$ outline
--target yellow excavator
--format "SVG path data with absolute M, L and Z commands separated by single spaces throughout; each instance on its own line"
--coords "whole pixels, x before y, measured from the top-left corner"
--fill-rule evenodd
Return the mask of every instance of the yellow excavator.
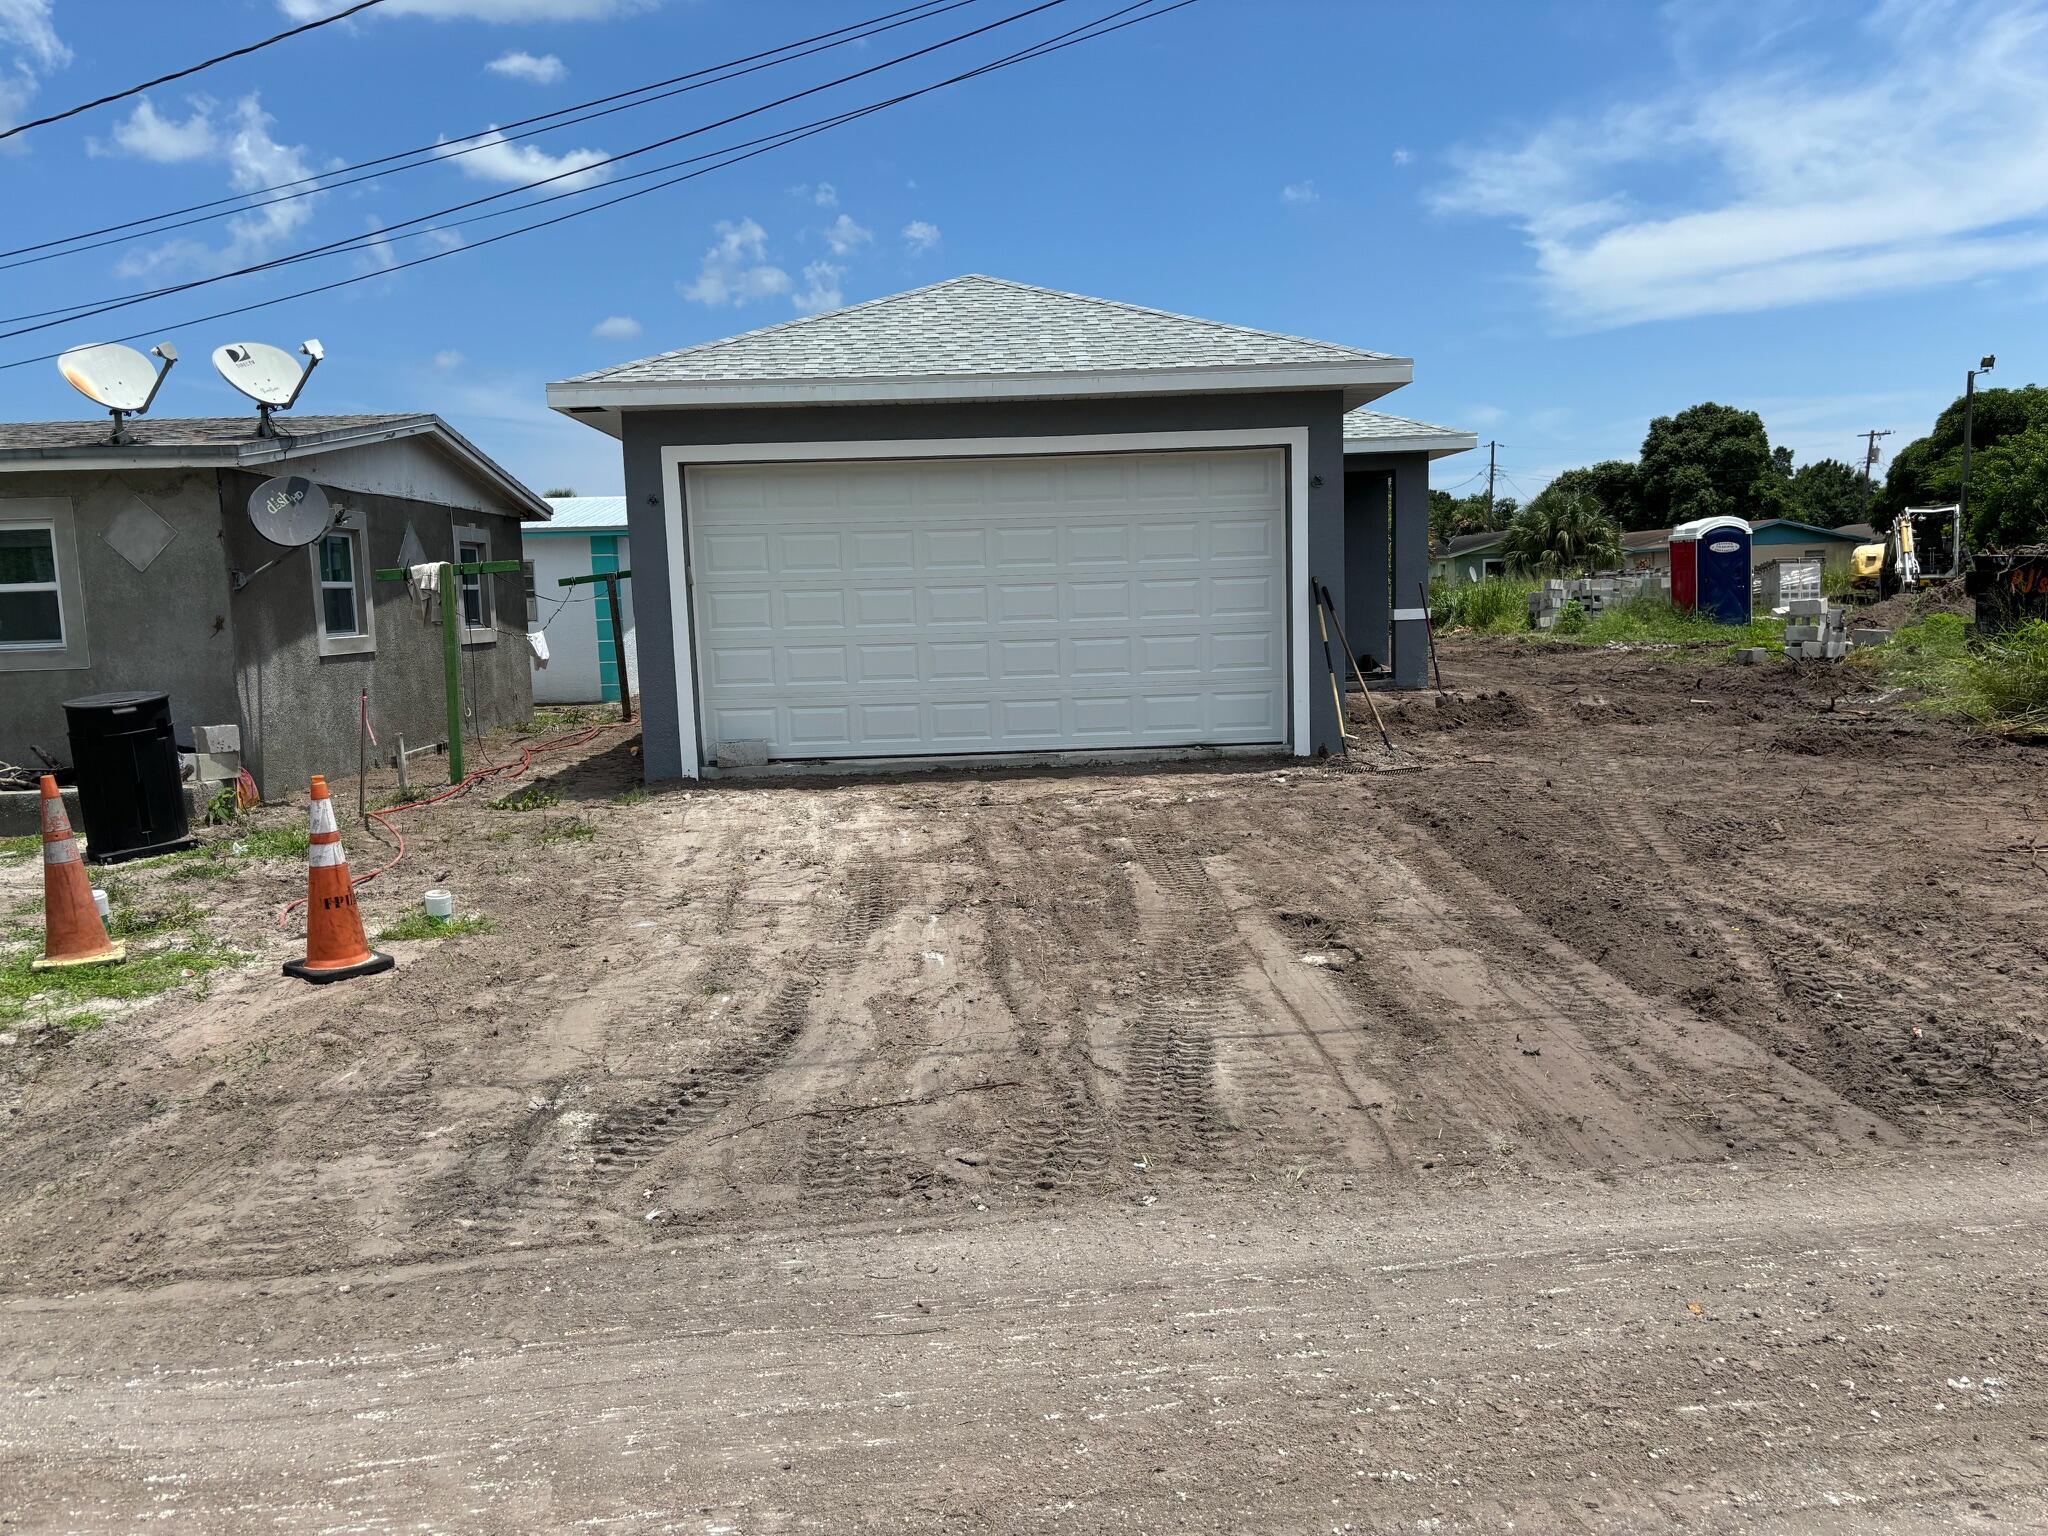
M 1850 555 L 1851 590 L 1875 591 L 1880 598 L 1888 598 L 1903 590 L 1953 578 L 1958 572 L 1949 568 L 1954 547 L 1954 521 L 1960 509 L 1955 506 L 1928 508 L 1910 508 L 1898 514 L 1883 541 L 1857 546 Z M 1923 550 L 1932 558 L 1923 562 Z

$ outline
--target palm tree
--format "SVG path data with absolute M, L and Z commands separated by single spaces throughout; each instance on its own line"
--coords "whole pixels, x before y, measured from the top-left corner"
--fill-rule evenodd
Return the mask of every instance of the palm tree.
M 1544 490 L 1509 524 L 1501 551 L 1509 569 L 1521 574 L 1558 575 L 1620 567 L 1622 560 L 1620 526 L 1603 512 L 1589 496 Z

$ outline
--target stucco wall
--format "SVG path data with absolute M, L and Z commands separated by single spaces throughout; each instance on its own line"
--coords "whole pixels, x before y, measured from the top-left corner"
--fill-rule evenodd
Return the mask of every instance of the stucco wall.
M 99 693 L 138 690 L 168 690 L 177 726 L 236 721 L 230 603 L 215 474 L 211 470 L 8 474 L 0 477 L 0 498 L 56 498 L 69 502 L 82 590 L 82 613 L 65 612 L 66 625 L 83 625 L 88 667 L 21 671 L 0 651 L 0 759 L 29 767 L 40 764 L 31 747 L 40 747 L 65 765 L 71 761 L 62 700 Z M 131 495 L 165 521 L 174 537 L 141 572 L 104 542 L 104 535 Z
M 313 560 L 305 550 L 282 550 L 263 541 L 239 510 L 263 477 L 233 470 L 222 474 L 228 562 L 250 571 L 281 553 L 285 558 L 255 578 L 235 599 L 233 679 L 248 762 L 267 798 L 303 793 L 311 774 L 353 776 L 357 759 L 357 690 L 370 688 L 373 727 L 387 752 L 398 733 L 412 746 L 445 739 L 444 673 L 438 609 L 415 606 L 402 583 L 373 583 L 375 653 L 326 657 L 319 655 Z M 518 723 L 531 715 L 531 680 L 523 578 L 516 573 L 486 578 L 492 585 L 496 643 L 464 645 L 462 688 L 471 730 Z M 514 515 L 480 513 L 394 497 L 329 488 L 333 505 L 366 513 L 371 568 L 396 567 L 407 526 L 414 528 L 428 561 L 453 559 L 453 527 L 458 523 L 488 529 L 492 559 L 521 559 L 520 525 Z
M 1335 391 L 1310 393 L 895 406 L 816 407 L 630 412 L 625 417 L 624 470 L 629 526 L 635 553 L 645 773 L 650 780 L 675 778 L 682 769 L 671 616 L 666 574 L 672 540 L 688 525 L 686 506 L 672 528 L 663 508 L 661 449 L 692 444 L 1045 436 L 1303 426 L 1309 430 L 1308 558 L 1311 576 L 1328 584 L 1341 609 L 1344 598 L 1344 469 L 1341 431 L 1342 399 Z M 1339 743 L 1335 706 L 1319 673 L 1311 669 L 1311 739 L 1316 751 L 1335 750 Z M 1306 615 L 1307 592 L 1291 598 Z

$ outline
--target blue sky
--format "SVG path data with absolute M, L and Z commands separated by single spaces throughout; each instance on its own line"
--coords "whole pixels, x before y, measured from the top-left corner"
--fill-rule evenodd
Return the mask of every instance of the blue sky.
M 1169 17 L 952 90 L 564 226 L 397 273 L 383 267 L 489 235 L 502 223 L 380 244 L 0 343 L 0 363 L 139 329 L 178 341 L 186 358 L 157 411 L 236 415 L 244 406 L 204 361 L 220 341 L 322 339 L 328 355 L 305 410 L 436 409 L 533 485 L 617 490 L 615 445 L 543 408 L 547 380 L 972 270 L 1414 356 L 1417 380 L 1383 405 L 1500 440 L 1504 494 L 1532 493 L 1561 467 L 1635 452 L 1648 418 L 1708 398 L 1754 408 L 1801 459 L 1856 456 L 1864 428 L 1893 428 L 1892 450 L 1924 430 L 1981 352 L 1997 352 L 1999 384 L 2039 380 L 2048 300 L 2048 3 L 1644 4 L 1204 0 Z M 467 134 L 894 10 L 894 0 L 389 0 L 376 10 L 116 106 L 0 142 L 0 246 L 15 247 Z M 220 221 L 0 273 L 0 314 L 17 315 L 181 281 L 380 228 L 634 147 L 1020 10 L 1031 0 L 977 0 L 916 27 L 662 103 Z M 0 123 L 60 108 L 341 7 L 342 0 L 0 0 Z M 1124 0 L 1067 0 L 1041 15 L 765 119 L 771 125 L 869 101 L 1115 10 Z M 90 409 L 42 362 L 0 372 L 0 415 L 15 420 L 79 415 Z M 231 320 L 177 322 L 323 280 L 363 274 L 366 282 Z M 1466 490 L 1484 451 L 1439 463 L 1435 483 Z M 647 158 L 580 178 L 605 193 Z M 759 133 L 743 125 L 669 153 Z

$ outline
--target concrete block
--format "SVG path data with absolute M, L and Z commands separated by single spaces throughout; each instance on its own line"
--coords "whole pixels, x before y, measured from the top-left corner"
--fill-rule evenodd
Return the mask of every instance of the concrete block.
M 1861 627 L 1849 631 L 1850 644 L 1857 646 L 1881 645 L 1892 637 L 1892 630 L 1880 627 Z
M 240 734 L 238 725 L 193 726 L 193 742 L 196 753 L 240 753 Z
M 1791 599 L 1787 605 L 1790 614 L 1803 617 L 1825 614 L 1827 606 L 1825 599 L 1800 597 Z
M 238 778 L 241 767 L 239 752 L 209 752 L 189 754 L 193 766 L 192 779 L 200 784 L 214 784 L 234 781 Z
M 1751 647 L 1738 651 L 1738 660 L 1745 665 L 1760 665 L 1765 663 L 1771 658 L 1771 652 L 1765 647 Z
M 1804 624 L 1788 624 L 1785 631 L 1785 640 L 1788 645 L 1817 641 L 1821 638 L 1820 628 L 1816 625 Z
M 717 745 L 715 755 L 718 767 L 740 767 L 763 766 L 769 761 L 769 743 L 764 740 L 722 740 Z

